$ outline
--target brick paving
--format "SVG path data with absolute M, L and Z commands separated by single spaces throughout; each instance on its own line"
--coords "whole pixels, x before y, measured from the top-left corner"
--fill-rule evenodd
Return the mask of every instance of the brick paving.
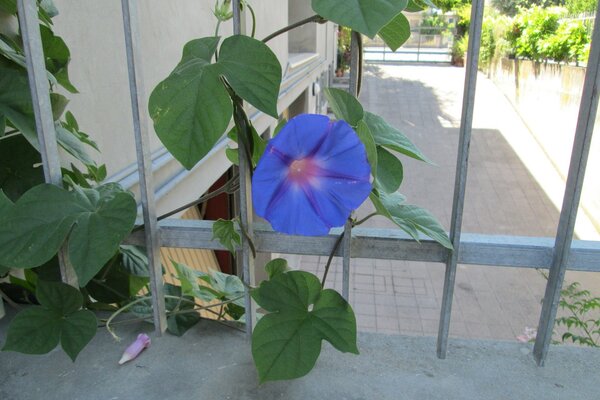
M 435 162 L 434 166 L 403 157 L 404 179 L 400 191 L 407 196 L 409 202 L 428 208 L 448 229 L 450 220 L 464 74 L 464 69 L 447 66 L 372 65 L 367 67 L 361 97 L 365 109 L 380 115 L 403 132 L 427 155 Z M 519 116 L 492 83 L 480 73 L 478 83 L 463 227 L 463 232 L 533 236 L 555 236 L 559 212 L 505 139 L 507 132 L 529 134 Z M 359 330 L 395 334 L 436 336 L 440 311 L 444 274 L 444 264 L 362 259 L 353 259 L 351 264 L 350 301 L 356 313 Z M 450 335 L 456 337 L 514 340 L 525 328 L 537 326 L 546 281 L 538 270 L 526 269 L 458 265 Z M 600 289 L 600 274 L 568 272 L 566 280 L 584 282 L 587 288 Z M 322 275 L 327 257 L 301 256 L 300 268 Z M 341 259 L 335 259 L 326 285 L 341 289 Z M 395 227 L 392 223 L 380 217 L 374 217 L 363 226 L 372 227 Z M 366 203 L 358 212 L 359 217 L 372 212 L 372 206 Z

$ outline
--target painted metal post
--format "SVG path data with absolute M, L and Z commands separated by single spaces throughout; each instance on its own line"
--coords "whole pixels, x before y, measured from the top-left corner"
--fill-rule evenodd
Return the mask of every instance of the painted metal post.
M 362 65 L 360 65 L 362 58 L 361 51 L 362 53 L 362 47 L 361 43 L 362 39 L 360 32 L 352 31 L 351 34 L 351 46 L 350 44 L 351 57 L 349 83 L 349 93 L 354 96 L 358 97 L 359 93 L 359 80 L 361 79 L 360 75 L 362 72 Z M 343 258 L 342 271 L 342 295 L 346 301 L 349 301 L 349 292 L 350 270 L 351 253 L 352 231 L 352 224 L 350 220 L 347 220 L 344 226 L 344 236 L 342 242 L 342 254 Z
M 146 100 L 141 69 L 141 52 L 139 36 L 137 2 L 128 0 L 121 0 L 122 8 L 131 102 L 141 198 L 144 224 L 145 240 L 151 276 L 151 284 L 154 326 L 156 334 L 160 336 L 167 328 L 165 302 L 163 291 L 162 266 L 160 260 L 160 243 L 154 194 L 152 167 L 148 129 L 148 123 L 145 112 Z
M 600 8 L 597 8 L 595 23 L 590 52 L 584 83 L 567 180 L 555 242 L 554 251 L 538 327 L 538 332 L 534 347 L 534 357 L 539 366 L 543 366 L 545 361 L 551 340 L 563 281 L 570 253 L 574 228 L 584 180 L 585 172 L 598 106 L 598 98 L 600 63 Z
M 460 242 L 467 176 L 469 150 L 471 137 L 473 114 L 480 43 L 484 4 L 484 0 L 473 1 L 471 15 L 471 24 L 469 33 L 468 54 L 461 117 L 460 134 L 455 179 L 452 215 L 450 233 L 450 239 L 455 250 L 449 254 L 446 265 L 444 286 L 437 342 L 437 356 L 442 359 L 446 357 L 449 330 L 457 264 L 460 248 Z
M 418 37 L 418 42 L 417 55 L 416 62 L 418 62 L 420 61 L 420 57 L 421 41 L 422 30 L 421 27 L 418 27 L 419 36 Z
M 251 161 L 247 159 L 247 154 L 243 151 L 239 151 L 239 170 L 240 178 L 239 201 L 240 222 L 248 235 L 242 235 L 241 260 L 243 275 L 243 279 L 245 286 L 246 328 L 247 339 L 251 341 L 253 326 L 255 321 L 249 287 L 254 284 L 254 259 L 251 251 L 249 242 L 253 237 L 252 214 L 253 210 L 251 192 L 251 172 L 249 166 Z M 233 16 L 233 31 L 236 36 L 242 33 L 242 17 L 239 0 L 232 0 Z
M 62 177 L 58 147 L 50 98 L 50 90 L 39 26 L 37 1 L 33 0 L 19 0 L 17 4 L 19 21 L 23 42 L 33 108 L 39 145 L 43 166 L 45 181 L 62 187 Z M 62 247 L 58 254 L 62 281 L 78 288 L 77 276 L 69 263 L 66 248 Z

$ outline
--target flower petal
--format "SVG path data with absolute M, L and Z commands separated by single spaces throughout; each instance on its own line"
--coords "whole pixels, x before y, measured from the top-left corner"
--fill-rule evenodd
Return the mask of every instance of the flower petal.
M 330 125 L 330 119 L 326 116 L 322 115 L 302 114 L 291 119 L 282 129 L 270 142 L 276 148 L 281 152 L 295 159 L 300 159 L 307 156 L 316 147 L 326 134 Z
M 286 184 L 281 193 L 279 198 L 268 208 L 266 213 L 262 216 L 270 222 L 274 230 L 282 233 L 313 236 L 324 235 L 328 233 L 331 226 L 326 223 L 316 211 L 313 205 L 300 186 L 292 184 Z
M 268 145 L 256 168 L 253 178 L 253 197 L 256 213 L 269 221 L 274 230 L 290 234 L 311 235 L 326 235 L 330 228 L 343 225 L 352 211 L 365 201 L 371 191 L 370 168 L 364 146 L 352 128 L 344 121 L 331 122 L 327 117 L 320 115 L 301 115 L 292 119 Z

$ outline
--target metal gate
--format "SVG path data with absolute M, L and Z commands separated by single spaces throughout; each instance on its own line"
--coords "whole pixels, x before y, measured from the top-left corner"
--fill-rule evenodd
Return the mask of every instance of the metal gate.
M 398 231 L 393 230 L 351 229 L 347 223 L 342 245 L 335 255 L 343 257 L 343 296 L 349 298 L 349 274 L 351 257 L 438 262 L 446 265 L 437 347 L 438 357 L 444 358 L 446 353 L 457 263 L 469 264 L 549 269 L 549 276 L 533 355 L 540 366 L 544 363 L 550 342 L 563 280 L 566 269 L 600 272 L 600 242 L 573 241 L 573 232 L 597 109 L 600 56 L 600 28 L 596 22 L 580 108 L 567 183 L 557 233 L 554 238 L 508 237 L 462 233 L 462 222 L 478 63 L 484 0 L 473 1 L 461 121 L 450 234 L 455 251 L 451 252 L 431 240 L 424 240 L 418 243 Z M 137 1 L 122 0 L 122 4 L 131 97 L 145 231 L 133 234 L 129 241 L 147 246 L 152 272 L 151 280 L 156 331 L 160 336 L 166 327 L 165 305 L 162 295 L 162 273 L 158 254 L 160 246 L 214 249 L 224 249 L 220 243 L 212 240 L 212 222 L 168 219 L 157 223 L 152 180 L 147 123 L 143 117 L 145 96 L 139 66 L 144 62 L 139 53 Z M 36 0 L 18 0 L 20 26 L 23 33 L 29 78 L 46 181 L 60 185 L 61 177 L 45 67 L 38 22 Z M 248 228 L 248 236 L 252 237 L 257 251 L 296 254 L 329 255 L 338 240 L 339 230 L 324 237 L 284 236 L 265 227 L 253 224 L 250 190 L 250 172 L 245 161 L 240 159 L 240 207 L 242 224 Z M 247 237 L 243 234 L 238 256 L 242 263 L 244 282 L 254 284 L 254 262 Z M 350 91 L 356 93 L 358 61 L 358 34 L 353 33 Z M 235 34 L 241 34 L 239 0 L 233 0 Z M 252 305 L 246 289 L 246 304 L 248 316 L 252 316 Z M 63 280 L 70 282 L 69 270 L 63 268 Z M 247 318 L 247 334 L 252 332 L 252 318 Z
M 452 50 L 454 43 L 456 31 L 455 24 L 456 16 L 441 16 L 440 19 L 445 21 L 445 26 L 424 26 L 421 19 L 419 25 L 410 27 L 410 37 L 397 51 L 392 51 L 378 35 L 373 39 L 365 38 L 363 47 L 364 51 L 364 61 L 370 63 L 450 63 L 452 59 Z

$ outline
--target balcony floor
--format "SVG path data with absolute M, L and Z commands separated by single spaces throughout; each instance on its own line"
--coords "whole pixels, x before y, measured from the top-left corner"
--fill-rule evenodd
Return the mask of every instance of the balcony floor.
M 359 356 L 338 353 L 325 343 L 323 353 L 314 370 L 302 379 L 258 385 L 256 371 L 253 365 L 248 344 L 241 333 L 211 322 L 202 322 L 181 338 L 167 334 L 160 338 L 154 338 L 151 346 L 135 360 L 122 366 L 117 364 L 123 350 L 141 329 L 148 329 L 150 325 L 119 326 L 117 332 L 124 340 L 117 344 L 103 328 L 73 364 L 60 349 L 43 356 L 28 356 L 11 352 L 0 352 L 0 398 L 4 400 L 49 400 L 142 399 L 146 400 L 209 399 L 412 399 L 443 400 L 494 399 L 597 399 L 600 395 L 595 377 L 600 360 L 600 351 L 568 346 L 556 346 L 552 348 L 545 367 L 537 367 L 531 355 L 532 345 L 495 341 L 451 340 L 447 360 L 438 360 L 435 355 L 435 338 L 365 333 L 359 335 Z M 0 321 L 0 341 L 4 340 L 8 317 Z

